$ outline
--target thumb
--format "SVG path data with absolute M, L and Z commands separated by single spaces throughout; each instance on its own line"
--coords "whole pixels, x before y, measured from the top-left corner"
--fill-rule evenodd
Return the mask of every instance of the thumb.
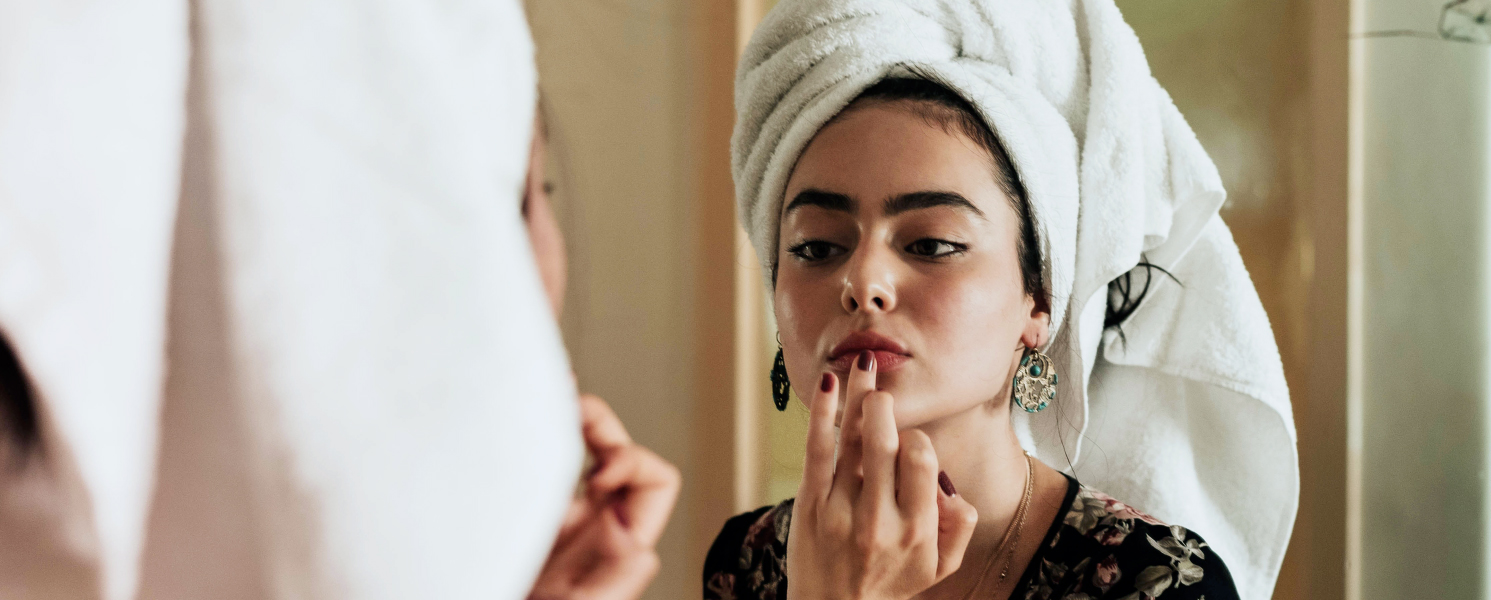
M 978 520 L 977 510 L 960 495 L 946 493 L 952 485 L 946 485 L 937 497 L 939 523 L 938 528 L 938 563 L 936 577 L 939 582 L 959 569 L 963 560 L 965 552 Z

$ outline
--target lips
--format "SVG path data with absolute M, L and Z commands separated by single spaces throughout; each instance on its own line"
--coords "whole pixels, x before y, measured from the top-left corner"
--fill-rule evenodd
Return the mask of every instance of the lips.
M 890 338 L 872 331 L 860 331 L 852 333 L 834 347 L 829 354 L 828 360 L 836 372 L 847 373 L 853 366 L 854 362 L 861 352 L 868 351 L 873 353 L 876 360 L 877 372 L 886 372 L 895 370 L 912 357 L 903 345 Z

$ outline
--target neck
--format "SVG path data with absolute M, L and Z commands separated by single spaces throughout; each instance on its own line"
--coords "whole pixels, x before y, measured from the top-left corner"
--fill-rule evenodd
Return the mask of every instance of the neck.
M 1034 478 L 1044 466 L 1038 464 L 1027 466 L 1026 458 L 1014 433 L 1007 405 L 1000 402 L 986 402 L 970 410 L 919 426 L 931 439 L 941 467 L 953 482 L 958 493 L 978 511 L 978 524 L 964 554 L 962 566 L 946 579 L 917 596 L 918 600 L 965 599 L 977 587 L 987 590 L 999 583 L 992 581 L 980 586 L 980 580 L 1014 519 L 1024 495 L 1027 472 Z M 1016 573 L 1023 568 L 1016 564 Z
M 1000 540 L 1016 512 L 1023 496 L 1027 471 L 1026 458 L 1014 433 L 1007 406 L 1000 402 L 989 402 L 919 427 L 930 438 L 936 452 L 940 468 L 946 472 L 959 493 L 978 511 L 979 521 L 969 547 L 971 557 L 986 556 Z

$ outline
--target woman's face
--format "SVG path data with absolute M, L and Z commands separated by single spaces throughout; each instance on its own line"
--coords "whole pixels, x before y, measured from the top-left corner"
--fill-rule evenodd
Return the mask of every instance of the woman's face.
M 567 276 L 566 254 L 563 237 L 551 207 L 545 166 L 546 136 L 541 122 L 535 122 L 522 207 L 522 213 L 545 292 L 556 318 L 561 314 Z
M 912 428 L 998 400 L 1000 409 L 1008 399 L 1009 383 L 1024 346 L 1043 345 L 1049 318 L 1025 292 L 1016 249 L 1020 224 L 1009 199 L 996 182 L 990 154 L 968 137 L 935 126 L 898 101 L 856 104 L 819 132 L 802 153 L 788 182 L 780 225 L 775 308 L 789 376 L 796 384 L 817 385 L 821 371 L 833 371 L 843 380 L 860 350 L 874 351 L 878 367 L 878 388 L 895 396 L 895 417 L 900 428 Z

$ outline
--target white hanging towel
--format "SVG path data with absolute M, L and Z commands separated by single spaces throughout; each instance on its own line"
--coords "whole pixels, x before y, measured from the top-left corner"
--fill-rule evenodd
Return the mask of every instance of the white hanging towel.
M 943 83 L 972 103 L 1004 143 L 1030 199 L 1039 234 L 1053 308 L 1051 353 L 1064 383 L 1053 406 L 1033 416 L 1016 410 L 1016 428 L 1027 448 L 1047 464 L 1068 468 L 1084 482 L 1202 534 L 1225 558 L 1245 599 L 1270 596 L 1297 510 L 1298 478 L 1295 431 L 1281 364 L 1266 315 L 1218 209 L 1226 196 L 1215 167 L 1149 68 L 1137 38 L 1110 0 L 782 0 L 764 20 L 744 52 L 737 76 L 733 161 L 739 214 L 765 267 L 775 258 L 783 190 L 798 156 L 820 127 L 865 89 L 886 77 L 919 77 Z M 1157 277 L 1144 304 L 1123 325 L 1124 338 L 1102 328 L 1109 282 L 1134 268 L 1142 258 L 1173 273 L 1182 284 Z
M 394 0 L 67 2 L 0 0 L 0 324 L 30 380 L 40 413 L 41 445 L 24 470 L 0 470 L 0 554 L 45 550 L 50 560 L 0 561 L 0 596 L 8 598 L 522 598 L 557 531 L 582 456 L 573 383 L 517 211 L 530 141 L 536 85 L 531 41 L 517 0 L 411 3 Z

